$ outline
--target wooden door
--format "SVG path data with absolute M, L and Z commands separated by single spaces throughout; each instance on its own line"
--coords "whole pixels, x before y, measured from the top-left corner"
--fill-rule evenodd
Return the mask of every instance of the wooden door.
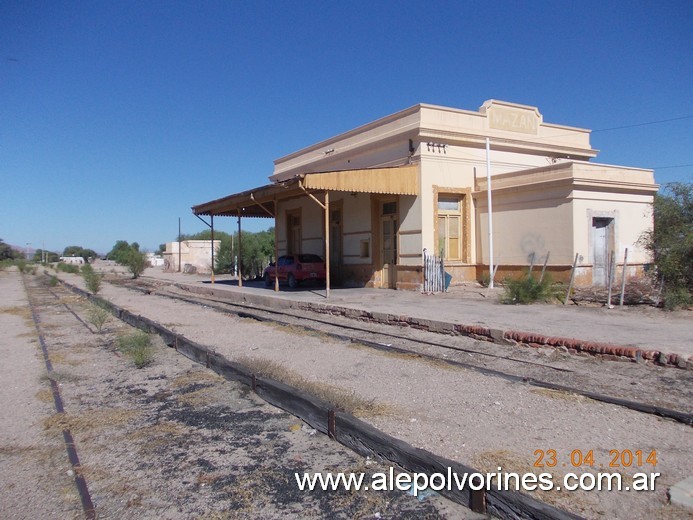
M 397 273 L 397 225 L 398 223 L 396 215 L 385 215 L 381 217 L 381 249 L 382 271 L 382 288 L 396 289 Z
M 613 249 L 613 218 L 596 217 L 592 219 L 592 240 L 593 262 L 593 285 L 598 286 L 603 286 L 607 285 L 609 264 L 609 260 Z
M 343 259 L 342 250 L 342 209 L 339 207 L 330 210 L 330 276 L 331 282 L 337 285 L 341 284 Z

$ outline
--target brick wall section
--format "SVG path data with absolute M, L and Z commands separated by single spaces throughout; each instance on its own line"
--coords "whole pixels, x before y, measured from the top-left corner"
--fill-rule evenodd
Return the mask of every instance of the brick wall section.
M 637 347 L 587 341 L 570 338 L 554 337 L 519 331 L 500 331 L 481 326 L 459 324 L 360 310 L 351 309 L 322 304 L 306 303 L 296 303 L 293 307 L 320 313 L 335 315 L 377 323 L 410 327 L 431 332 L 466 336 L 481 340 L 504 344 L 518 344 L 531 347 L 550 347 L 554 348 L 565 347 L 570 354 L 584 353 L 614 360 L 618 359 L 639 362 L 649 361 L 660 365 L 693 370 L 693 355 L 687 359 L 683 356 L 675 353 L 666 354 L 657 350 L 647 350 Z
M 693 370 L 693 356 L 685 357 L 675 353 L 667 354 L 658 350 L 588 341 L 571 338 L 555 337 L 534 333 L 510 330 L 503 331 L 482 326 L 460 324 L 393 314 L 355 309 L 320 303 L 302 302 L 245 293 L 238 293 L 205 287 L 176 284 L 178 287 L 193 293 L 211 295 L 223 299 L 240 303 L 252 303 L 272 308 L 290 308 L 346 317 L 352 319 L 405 327 L 409 327 L 437 333 L 468 336 L 478 340 L 493 342 L 499 344 L 517 344 L 537 348 L 561 348 L 571 354 L 595 355 L 606 359 L 656 363 L 663 366 Z

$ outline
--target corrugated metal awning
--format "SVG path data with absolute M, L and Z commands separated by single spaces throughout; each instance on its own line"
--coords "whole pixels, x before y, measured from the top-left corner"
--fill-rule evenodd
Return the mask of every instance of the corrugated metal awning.
M 419 195 L 419 165 L 408 165 L 399 167 L 345 170 L 326 172 L 308 173 L 283 182 L 266 185 L 193 206 L 192 210 L 195 215 L 238 216 L 261 218 L 273 218 L 275 214 L 275 201 L 305 196 L 305 190 L 387 194 L 400 195 Z
M 309 189 L 350 192 L 408 195 L 419 195 L 419 165 L 409 165 L 398 167 L 349 170 L 304 174 L 302 181 L 303 188 Z

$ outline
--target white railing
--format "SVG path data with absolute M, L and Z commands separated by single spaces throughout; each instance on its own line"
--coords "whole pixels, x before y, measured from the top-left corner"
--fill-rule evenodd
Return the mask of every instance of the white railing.
M 443 258 L 429 253 L 424 248 L 423 252 L 424 274 L 424 292 L 426 293 L 445 292 L 445 272 Z

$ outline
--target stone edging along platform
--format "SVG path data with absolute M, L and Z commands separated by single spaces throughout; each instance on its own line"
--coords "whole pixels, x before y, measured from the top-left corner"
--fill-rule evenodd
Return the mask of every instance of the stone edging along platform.
M 572 354 L 582 353 L 615 360 L 629 360 L 635 362 L 649 361 L 662 366 L 693 370 L 693 355 L 688 357 L 674 353 L 667 353 L 654 349 L 644 349 L 637 347 L 551 336 L 521 331 L 495 329 L 477 325 L 467 325 L 386 313 L 369 311 L 321 303 L 304 302 L 231 291 L 193 285 L 176 283 L 177 288 L 195 294 L 212 296 L 236 303 L 254 304 L 272 308 L 298 309 L 391 325 L 406 326 L 437 333 L 462 335 L 499 344 L 519 344 L 536 348 L 544 347 L 561 348 Z

